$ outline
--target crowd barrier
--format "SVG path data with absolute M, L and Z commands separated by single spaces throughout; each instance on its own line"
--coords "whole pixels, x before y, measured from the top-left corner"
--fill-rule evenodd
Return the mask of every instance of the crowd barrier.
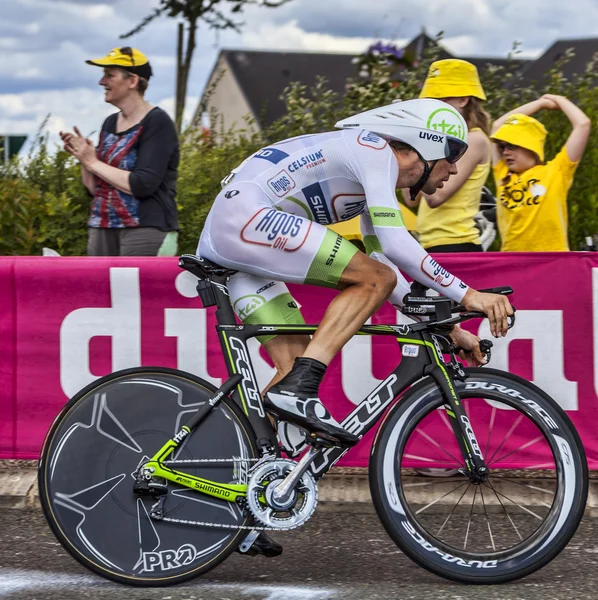
M 140 365 L 161 365 L 189 371 L 219 386 L 226 374 L 215 330 L 214 308 L 203 309 L 195 291 L 195 277 L 179 269 L 175 258 L 0 257 L 0 458 L 37 459 L 45 432 L 67 399 L 91 381 L 112 371 Z M 445 255 L 440 258 L 444 266 L 475 288 L 510 285 L 516 290 L 511 300 L 517 307 L 517 324 L 506 339 L 494 340 L 492 366 L 524 376 L 546 390 L 565 408 L 582 436 L 591 469 L 598 467 L 598 268 L 598 257 L 591 253 L 497 254 Z M 329 368 L 321 394 L 332 414 L 340 420 L 380 382 L 400 360 L 399 345 L 391 338 L 360 336 L 349 342 Z M 308 322 L 318 322 L 335 292 L 308 286 L 290 286 Z M 264 385 L 274 371 L 255 340 L 252 349 L 259 384 Z M 365 443 L 348 453 L 340 464 L 366 467 L 373 430 Z M 404 318 L 388 303 L 370 319 L 372 323 L 395 323 Z M 464 326 L 483 337 L 490 337 L 487 321 L 475 321 Z

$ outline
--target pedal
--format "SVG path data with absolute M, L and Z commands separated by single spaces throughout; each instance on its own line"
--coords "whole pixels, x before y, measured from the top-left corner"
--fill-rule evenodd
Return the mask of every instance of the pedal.
M 245 554 L 249 552 L 260 533 L 258 530 L 252 530 L 239 545 L 237 549 L 240 553 Z

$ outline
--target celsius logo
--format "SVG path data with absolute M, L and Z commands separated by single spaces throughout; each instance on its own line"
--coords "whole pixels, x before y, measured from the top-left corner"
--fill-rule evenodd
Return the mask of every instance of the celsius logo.
M 427 123 L 427 128 L 432 129 L 440 133 L 453 136 L 463 140 L 465 139 L 465 130 L 463 126 L 462 118 L 452 108 L 440 108 L 433 112 L 429 117 Z
M 245 226 L 241 232 L 241 238 L 244 242 L 266 246 L 286 251 L 294 251 L 303 245 L 311 227 L 311 221 L 301 217 L 273 209 L 264 208 L 255 215 Z
M 362 146 L 368 147 L 373 149 L 380 150 L 387 146 L 387 142 L 382 138 L 376 134 L 372 132 L 366 131 L 361 131 L 357 139 L 358 143 Z
M 313 153 L 303 156 L 297 160 L 290 163 L 288 167 L 290 172 L 295 172 L 301 168 L 305 167 L 309 169 L 326 162 L 326 160 L 323 155 L 323 151 L 320 150 Z
M 286 170 L 282 170 L 267 182 L 268 186 L 272 189 L 277 196 L 280 197 L 284 196 L 284 195 L 295 187 L 295 182 Z

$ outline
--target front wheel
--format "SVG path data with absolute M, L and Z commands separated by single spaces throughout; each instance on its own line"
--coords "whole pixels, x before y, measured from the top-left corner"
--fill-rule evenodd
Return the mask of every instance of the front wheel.
M 120 371 L 99 379 L 73 397 L 54 422 L 45 440 L 39 467 L 40 501 L 49 525 L 66 550 L 86 567 L 105 577 L 125 584 L 155 586 L 179 583 L 213 568 L 236 548 L 253 522 L 247 511 L 237 504 L 203 495 L 176 483 L 165 481 L 164 521 L 149 517 L 157 498 L 134 494 L 135 474 L 139 467 L 157 452 L 215 392 L 214 387 L 193 375 L 172 369 L 147 367 Z M 247 473 L 259 455 L 251 425 L 233 401 L 224 398 L 169 458 L 180 461 L 203 460 L 202 464 L 184 463 L 177 470 L 217 482 L 230 483 L 247 483 Z
M 450 421 L 452 414 L 435 382 L 428 378 L 413 387 L 389 413 L 381 426 L 373 446 L 370 461 L 370 487 L 377 512 L 388 533 L 401 550 L 421 566 L 445 578 L 468 583 L 496 583 L 514 580 L 540 569 L 561 552 L 573 536 L 583 516 L 588 490 L 588 475 L 585 453 L 578 434 L 564 411 L 542 390 L 521 378 L 501 371 L 467 368 L 469 378 L 456 386 L 477 444 L 471 444 L 474 452 L 482 454 L 489 469 L 489 478 L 481 484 L 470 478 Z

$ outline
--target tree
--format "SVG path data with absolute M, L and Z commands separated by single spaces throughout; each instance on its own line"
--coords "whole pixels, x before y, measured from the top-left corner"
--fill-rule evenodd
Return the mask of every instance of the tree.
M 184 31 L 185 23 L 179 21 L 177 49 L 177 64 L 175 98 L 175 121 L 177 129 L 180 133 L 186 97 L 188 80 L 193 55 L 196 45 L 196 32 L 199 20 L 204 21 L 211 29 L 232 29 L 239 32 L 243 23 L 236 22 L 232 19 L 235 13 L 241 13 L 245 5 L 257 5 L 270 8 L 274 8 L 286 3 L 291 0 L 159 0 L 159 6 L 138 25 L 120 38 L 127 38 L 142 30 L 153 20 L 163 15 L 174 18 L 181 18 L 187 23 L 187 30 L 186 49 L 184 42 Z M 222 9 L 227 9 L 231 16 L 226 15 Z

